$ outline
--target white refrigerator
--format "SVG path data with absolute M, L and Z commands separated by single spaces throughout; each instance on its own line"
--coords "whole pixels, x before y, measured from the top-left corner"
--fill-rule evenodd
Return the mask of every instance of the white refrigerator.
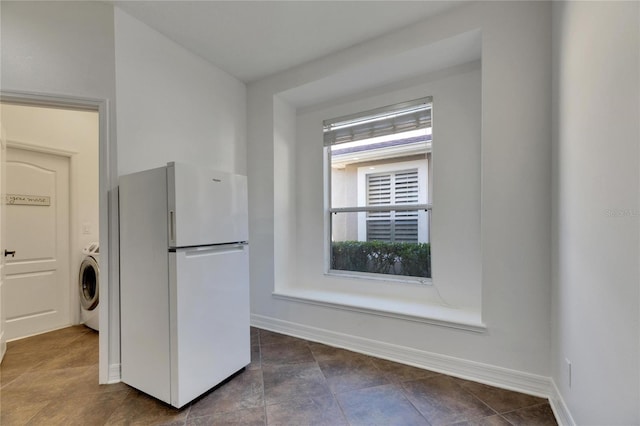
M 175 407 L 180 408 L 240 370 L 250 363 L 249 292 L 247 185 L 246 177 L 179 163 L 169 163 L 167 166 L 119 177 L 121 348 L 121 381 Z

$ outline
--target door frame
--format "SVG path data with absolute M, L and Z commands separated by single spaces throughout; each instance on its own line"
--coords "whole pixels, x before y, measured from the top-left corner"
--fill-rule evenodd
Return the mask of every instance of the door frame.
M 3 195 L 6 193 L 6 166 L 6 134 L 0 115 L 0 197 L 3 197 L 0 200 L 0 251 L 6 248 L 5 244 L 2 240 L 2 236 L 5 232 L 6 210 L 6 202 Z M 0 363 L 2 362 L 7 348 L 4 326 L 4 319 L 6 315 L 2 302 L 0 304 Z M 5 268 L 5 258 L 4 253 L 0 253 L 0 294 L 2 293 L 4 286 Z
M 108 99 L 99 99 L 16 91 L 0 91 L 0 102 L 19 105 L 98 112 L 99 130 L 99 233 L 101 276 L 99 292 L 99 321 L 100 325 L 99 340 L 99 370 L 98 379 L 101 384 L 120 382 L 119 359 L 114 364 L 110 358 L 115 351 L 114 359 L 119 357 L 119 323 L 111 324 L 119 318 L 119 287 L 118 283 L 119 269 L 118 199 L 117 188 L 117 156 L 115 136 L 110 134 L 110 107 Z

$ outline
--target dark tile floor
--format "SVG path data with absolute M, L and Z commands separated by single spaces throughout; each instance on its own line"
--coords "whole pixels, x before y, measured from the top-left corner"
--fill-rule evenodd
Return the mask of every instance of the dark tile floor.
M 0 369 L 0 425 L 243 425 L 448 425 L 556 425 L 549 403 L 543 399 L 500 389 L 263 330 L 251 329 L 252 362 L 245 371 L 181 410 L 174 409 L 124 384 L 97 385 L 98 334 L 89 329 L 77 326 L 10 343 Z

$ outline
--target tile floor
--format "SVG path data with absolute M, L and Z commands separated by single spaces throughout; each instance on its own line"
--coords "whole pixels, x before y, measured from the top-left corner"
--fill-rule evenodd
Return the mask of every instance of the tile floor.
M 0 424 L 5 425 L 249 425 L 449 425 L 556 425 L 550 406 L 544 399 L 499 389 L 263 330 L 251 329 L 252 362 L 244 372 L 180 410 L 174 409 L 124 384 L 97 385 L 98 334 L 80 325 L 10 343 L 0 370 Z

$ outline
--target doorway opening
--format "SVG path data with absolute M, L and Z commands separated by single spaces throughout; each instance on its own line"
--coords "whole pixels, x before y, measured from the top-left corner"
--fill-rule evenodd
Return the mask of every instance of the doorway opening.
M 106 100 L 87 99 L 14 92 L 2 92 L 0 97 L 2 110 L 3 134 L 7 148 L 3 156 L 3 173 L 12 172 L 10 168 L 33 171 L 50 172 L 51 168 L 31 164 L 22 157 L 17 161 L 10 161 L 15 154 L 57 159 L 67 163 L 69 179 L 67 187 L 69 191 L 67 226 L 67 259 L 60 259 L 60 263 L 65 264 L 68 270 L 67 277 L 62 279 L 67 287 L 66 302 L 68 306 L 66 321 L 50 322 L 44 327 L 51 330 L 69 325 L 93 322 L 99 324 L 99 372 L 98 383 L 110 383 L 118 380 L 110 367 L 109 312 L 109 269 L 113 264 L 109 243 L 113 241 L 117 251 L 117 237 L 113 239 L 111 222 L 115 220 L 113 211 L 117 211 L 117 204 L 108 201 L 114 196 L 109 189 L 116 176 L 115 156 L 108 140 L 108 104 Z M 82 262 L 91 255 L 99 265 L 99 284 L 88 290 L 97 291 L 98 304 L 89 312 L 84 310 L 81 302 L 80 271 Z M 0 335 L 6 340 L 19 338 L 12 334 L 10 320 L 12 312 L 5 308 L 3 315 L 8 321 L 2 321 Z M 5 306 L 12 304 L 11 280 L 4 280 L 0 289 L 0 295 Z M 62 204 L 59 191 L 43 199 L 50 207 Z M 45 316 L 47 311 L 56 311 L 52 308 L 36 309 L 30 314 L 21 314 L 24 318 Z M 0 242 L 3 250 L 9 249 L 7 237 L 12 237 L 5 230 Z M 11 177 L 3 176 L 2 183 L 6 190 L 5 194 L 10 194 Z M 32 215 L 42 215 L 45 209 L 37 210 L 36 205 L 20 206 L 24 210 L 31 207 Z M 15 117 L 33 114 L 30 125 L 20 122 Z M 3 219 L 12 220 L 12 215 L 7 213 L 8 207 L 4 199 Z M 45 258 L 53 262 L 51 252 L 36 254 L 38 259 Z M 12 250 L 23 265 L 32 261 L 20 257 L 17 250 Z M 30 238 L 39 240 L 41 235 L 37 232 L 31 232 Z M 91 127 L 90 137 L 77 130 L 87 131 Z M 87 313 L 92 313 L 93 321 L 87 321 Z M 37 334 L 48 330 L 34 330 L 30 334 Z M 8 261 L 3 270 L 10 272 L 8 266 L 12 263 Z M 62 136 L 52 130 L 56 125 Z M 56 231 L 60 237 L 65 231 Z M 85 145 L 80 144 L 78 139 L 83 139 Z M 56 180 L 63 179 L 56 174 Z
M 3 103 L 1 107 L 7 147 L 6 174 L 6 191 L 7 197 L 5 247 L 14 254 L 5 259 L 5 286 L 3 295 L 5 302 L 5 330 L 7 342 L 81 323 L 97 328 L 97 311 L 82 308 L 79 278 L 80 265 L 89 254 L 83 249 L 99 241 L 99 162 L 98 153 L 99 129 L 97 112 L 8 104 Z

